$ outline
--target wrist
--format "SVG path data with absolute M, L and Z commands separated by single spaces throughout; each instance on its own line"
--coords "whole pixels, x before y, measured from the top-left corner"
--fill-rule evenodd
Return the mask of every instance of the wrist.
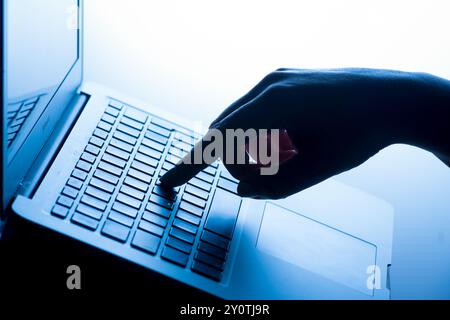
M 424 73 L 405 73 L 404 78 L 395 84 L 397 90 L 391 101 L 386 107 L 390 109 L 382 116 L 386 116 L 386 126 L 387 135 L 391 137 L 387 140 L 388 144 L 399 143 L 409 144 L 423 148 L 432 152 L 444 153 L 449 152 L 450 138 L 450 128 L 449 124 L 450 114 L 450 81 Z

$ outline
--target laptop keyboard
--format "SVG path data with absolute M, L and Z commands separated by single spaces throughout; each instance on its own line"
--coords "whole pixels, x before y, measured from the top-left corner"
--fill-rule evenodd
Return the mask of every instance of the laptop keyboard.
M 56 217 L 67 220 L 76 225 L 150 255 L 158 256 L 168 262 L 210 278 L 217 281 L 221 280 L 234 228 L 241 202 L 241 198 L 236 195 L 237 182 L 217 161 L 206 168 L 184 186 L 168 190 L 160 186 L 158 179 L 176 164 L 192 147 L 199 136 L 192 132 L 167 121 L 111 100 L 61 192 L 51 212 Z
M 8 104 L 7 111 L 7 127 L 8 125 L 7 134 L 7 142 L 8 148 L 12 144 L 27 118 L 37 104 L 40 96 L 33 98 L 29 99 L 16 103 Z

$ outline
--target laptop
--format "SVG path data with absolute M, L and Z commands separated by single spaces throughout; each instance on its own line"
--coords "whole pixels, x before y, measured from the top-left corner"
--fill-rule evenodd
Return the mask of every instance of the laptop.
M 107 88 L 99 84 L 83 82 L 83 0 L 4 0 L 4 68 L 3 132 L 2 163 L 3 167 L 2 220 L 8 219 L 8 212 L 136 264 L 219 297 L 229 299 L 388 299 L 390 295 L 390 276 L 393 223 L 393 209 L 387 202 L 332 178 L 286 199 L 266 201 L 242 198 L 237 195 L 237 180 L 227 172 L 220 160 L 211 164 L 183 186 L 168 190 L 160 186 L 159 178 L 179 161 L 203 135 L 206 129 L 192 130 L 194 122 Z

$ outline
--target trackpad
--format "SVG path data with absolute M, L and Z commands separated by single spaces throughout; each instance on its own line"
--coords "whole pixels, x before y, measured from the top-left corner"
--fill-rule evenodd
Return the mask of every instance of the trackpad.
M 376 246 L 363 240 L 357 238 L 277 205 L 267 201 L 257 243 L 258 249 L 275 257 L 345 285 L 369 295 L 373 295 L 373 289 L 367 287 L 368 273 L 368 267 L 375 265 L 376 253 Z

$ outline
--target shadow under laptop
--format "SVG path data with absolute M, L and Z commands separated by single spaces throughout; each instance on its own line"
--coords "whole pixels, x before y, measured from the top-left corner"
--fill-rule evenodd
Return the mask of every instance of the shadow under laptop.
M 145 300 L 150 305 L 178 305 L 182 303 L 207 302 L 219 302 L 218 298 L 112 255 L 29 222 L 12 214 L 6 225 L 0 246 L 1 257 L 0 270 L 3 277 L 1 287 L 10 295 L 32 295 L 37 298 L 60 298 L 68 296 L 93 297 L 108 297 Z

